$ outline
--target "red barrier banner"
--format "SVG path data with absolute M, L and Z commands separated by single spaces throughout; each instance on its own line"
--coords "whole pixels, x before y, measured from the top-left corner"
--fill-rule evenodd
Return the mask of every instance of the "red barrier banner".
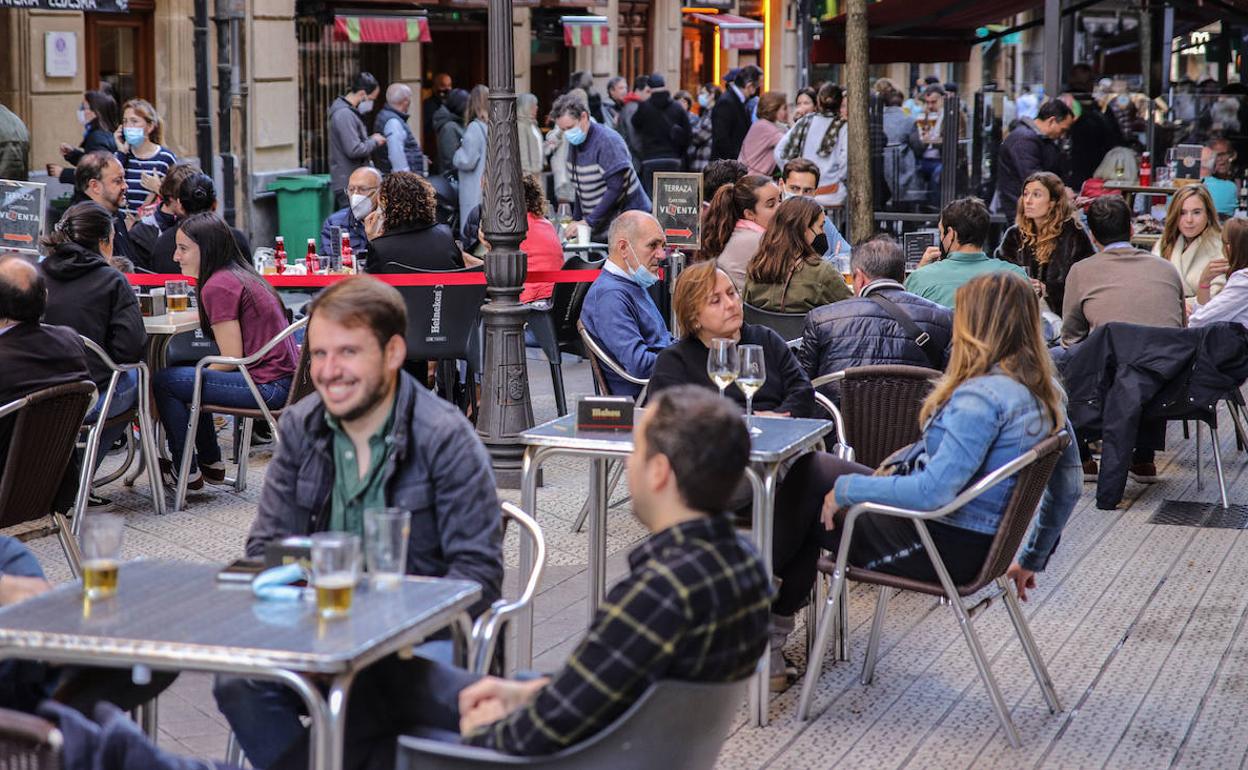
M 393 286 L 431 286 L 486 285 L 485 272 L 448 272 L 439 274 L 424 273 L 420 274 L 392 274 L 372 275 L 376 279 Z M 276 288 L 322 288 L 352 276 L 346 275 L 264 275 L 263 278 Z M 592 283 L 600 274 L 601 270 L 557 270 L 528 272 L 525 282 L 538 283 Z M 179 274 L 150 274 L 135 273 L 126 275 L 133 286 L 163 287 L 166 281 L 184 280 L 194 284 L 196 279 Z

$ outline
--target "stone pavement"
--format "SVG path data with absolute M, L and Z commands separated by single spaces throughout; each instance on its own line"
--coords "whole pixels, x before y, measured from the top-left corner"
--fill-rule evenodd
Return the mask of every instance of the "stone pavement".
M 851 662 L 827 663 L 816 694 L 815 719 L 805 724 L 796 720 L 797 687 L 772 699 L 768 728 L 748 727 L 743 708 L 720 758 L 722 768 L 927 767 L 1179 767 L 1242 768 L 1248 758 L 1248 635 L 1244 631 L 1248 600 L 1242 577 L 1248 570 L 1248 537 L 1240 530 L 1152 524 L 1149 519 L 1164 499 L 1217 500 L 1206 433 L 1204 488 L 1197 488 L 1194 443 L 1173 426 L 1168 451 L 1158 458 L 1164 481 L 1151 487 L 1129 483 L 1125 502 L 1114 512 L 1095 509 L 1090 484 L 1038 589 L 1024 608 L 1066 710 L 1056 715 L 1047 712 L 1003 609 L 995 604 L 974 617 L 976 626 L 1022 737 L 1023 749 L 1013 750 L 1004 740 L 951 612 L 929 597 L 902 593 L 890 603 L 874 685 L 863 687 L 857 679 L 876 593 L 861 587 L 851 591 Z M 253 451 L 251 488 L 242 494 L 220 487 L 191 494 L 187 512 L 157 517 L 150 513 L 142 480 L 132 490 L 115 483 L 102 491 L 127 518 L 125 556 L 224 562 L 240 556 L 270 450 Z M 537 509 L 548 542 L 549 564 L 535 608 L 535 668 L 555 669 L 578 641 L 586 622 L 586 533 L 570 532 L 587 490 L 584 463 L 564 459 L 549 462 Z M 204 675 L 183 675 L 160 700 L 160 742 L 172 750 L 209 758 L 223 757 L 227 734 Z M 624 571 L 626 554 L 645 534 L 628 513 L 621 489 L 609 519 L 609 581 Z M 1224 428 L 1221 444 L 1233 503 L 1245 500 L 1247 458 Z M 534 359 L 530 368 L 537 421 L 555 416 L 546 364 Z M 63 555 L 54 537 L 29 541 L 53 581 L 68 579 Z M 570 362 L 563 367 L 569 396 L 591 391 L 587 366 Z M 510 590 L 514 591 L 517 544 L 514 533 L 505 545 Z M 800 619 L 787 653 L 804 663 L 804 635 Z M 501 490 L 502 498 L 518 501 L 517 491 Z

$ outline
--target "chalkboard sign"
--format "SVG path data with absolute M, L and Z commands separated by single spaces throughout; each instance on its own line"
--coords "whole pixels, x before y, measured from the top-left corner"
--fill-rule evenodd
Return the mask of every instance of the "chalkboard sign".
M 1194 144 L 1179 144 L 1174 149 L 1174 158 L 1176 166 L 1175 179 L 1201 179 L 1201 163 L 1203 146 Z
M 938 232 L 933 229 L 924 229 L 903 234 L 903 250 L 905 258 L 905 270 L 909 272 L 918 269 L 919 263 L 927 248 L 938 245 Z
M 702 195 L 702 175 L 698 173 L 672 172 L 661 172 L 653 174 L 653 212 L 664 232 L 668 245 L 696 249 L 700 247 L 700 219 Z
M 28 253 L 38 253 L 39 240 L 43 232 L 45 184 L 41 183 L 0 180 L 0 251 L 18 251 Z

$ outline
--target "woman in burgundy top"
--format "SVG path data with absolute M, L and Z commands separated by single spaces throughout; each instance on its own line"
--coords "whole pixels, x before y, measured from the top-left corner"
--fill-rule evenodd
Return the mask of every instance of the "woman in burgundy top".
M 239 252 L 229 227 L 212 213 L 188 216 L 178 227 L 174 257 L 184 275 L 197 279 L 201 328 L 217 345 L 222 356 L 245 357 L 258 351 L 288 326 L 285 309 L 275 290 L 257 274 L 248 258 Z M 177 366 L 158 371 L 153 378 L 154 397 L 169 440 L 172 464 L 162 460 L 162 475 L 167 485 L 174 486 L 188 429 L 195 367 Z M 293 338 L 286 339 L 248 369 L 268 408 L 280 408 L 287 399 L 297 361 L 297 349 Z M 255 409 L 255 400 L 241 372 L 231 366 L 211 365 L 204 370 L 201 403 Z M 202 489 L 204 478 L 213 483 L 223 483 L 225 475 L 211 413 L 200 412 L 195 441 L 197 458 L 193 458 L 188 489 Z

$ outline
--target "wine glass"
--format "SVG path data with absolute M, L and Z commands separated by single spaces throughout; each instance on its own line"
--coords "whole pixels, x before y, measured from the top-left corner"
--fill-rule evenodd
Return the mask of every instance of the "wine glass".
M 752 413 L 752 399 L 754 395 L 763 385 L 766 379 L 766 371 L 763 348 L 758 345 L 742 345 L 737 348 L 740 362 L 736 383 L 745 395 L 746 399 L 746 417 L 751 435 L 759 435 L 763 431 L 753 426 Z
M 737 378 L 738 366 L 737 344 L 734 340 L 725 338 L 713 338 L 709 349 L 707 363 L 707 374 L 719 389 L 721 397 L 724 397 L 725 389 Z

